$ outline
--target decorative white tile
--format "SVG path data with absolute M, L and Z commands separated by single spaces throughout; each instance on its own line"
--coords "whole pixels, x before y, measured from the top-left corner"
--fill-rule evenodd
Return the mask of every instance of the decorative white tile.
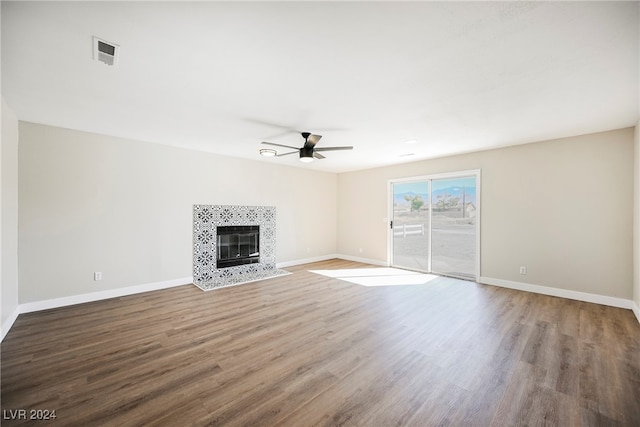
M 204 290 L 250 282 L 289 273 L 275 268 L 276 207 L 266 206 L 199 205 L 193 205 L 193 270 L 194 284 Z M 217 255 L 216 251 L 217 227 L 231 225 L 260 225 L 260 263 L 248 264 L 219 269 L 216 268 Z

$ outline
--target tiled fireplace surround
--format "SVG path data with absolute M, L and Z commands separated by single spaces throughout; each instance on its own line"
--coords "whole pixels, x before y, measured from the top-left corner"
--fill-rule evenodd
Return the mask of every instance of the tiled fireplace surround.
M 193 205 L 193 272 L 194 284 L 203 290 L 208 290 L 245 283 L 290 273 L 276 268 L 275 249 L 276 227 L 276 207 L 268 206 L 198 205 Z M 259 225 L 260 257 L 259 263 L 248 264 L 218 269 L 216 265 L 217 257 L 216 249 L 217 235 L 217 226 L 244 226 L 246 225 Z

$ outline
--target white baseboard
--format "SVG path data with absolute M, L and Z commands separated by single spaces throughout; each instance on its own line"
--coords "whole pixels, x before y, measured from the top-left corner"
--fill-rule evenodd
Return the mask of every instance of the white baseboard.
M 376 265 L 380 266 L 387 267 L 389 266 L 387 262 L 383 261 L 365 258 L 352 256 L 348 255 L 338 254 L 334 257 L 350 261 L 359 262 L 367 264 Z
M 316 262 L 324 261 L 336 258 L 339 256 L 335 254 L 329 254 L 321 256 L 302 259 L 287 261 L 276 263 L 276 268 L 284 268 L 304 264 Z
M 627 309 L 633 309 L 634 304 L 632 300 L 582 292 L 562 289 L 506 280 L 486 277 L 480 277 L 479 283 L 535 293 L 553 296 L 593 303 Z
M 288 261 L 277 263 L 276 266 L 278 268 L 283 268 L 291 266 L 323 261 L 334 259 L 340 259 L 368 264 L 383 266 L 388 267 L 388 263 L 376 260 L 356 257 L 340 254 L 328 254 L 322 256 L 310 258 Z
M 55 308 L 96 301 L 146 292 L 168 288 L 193 283 L 193 277 L 175 279 L 166 281 L 119 288 L 96 292 L 52 299 L 19 304 L 19 313 L 26 313 Z
M 639 323 L 640 323 L 640 308 L 636 302 L 635 301 L 631 304 L 633 304 L 632 310 L 634 313 Z
M 1 330 L 0 342 L 2 341 L 13 325 L 18 317 L 20 313 L 20 308 L 18 305 L 13 312 L 9 317 L 6 322 L 5 321 L 2 325 Z

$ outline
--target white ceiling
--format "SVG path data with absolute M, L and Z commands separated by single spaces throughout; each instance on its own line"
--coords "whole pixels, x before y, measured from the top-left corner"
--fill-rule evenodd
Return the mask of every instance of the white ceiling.
M 68 2 L 2 2 L 2 96 L 21 120 L 141 140 L 281 164 L 334 172 L 340 172 L 632 126 L 639 119 L 639 2 L 279 2 Z M 318 146 L 353 145 L 355 150 L 323 153 L 328 158 L 305 165 L 295 155 L 269 159 L 258 156 L 261 140 L 297 146 L 304 142 L 294 129 L 324 135 Z M 92 59 L 93 35 L 122 46 L 118 65 L 112 68 Z

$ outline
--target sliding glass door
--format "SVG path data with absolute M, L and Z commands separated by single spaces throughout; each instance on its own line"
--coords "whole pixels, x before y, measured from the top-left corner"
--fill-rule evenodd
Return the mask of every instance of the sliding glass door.
M 467 171 L 454 174 L 428 176 L 404 180 L 395 180 L 390 182 L 392 203 L 391 214 L 390 265 L 397 267 L 475 280 L 479 277 L 479 171 Z

